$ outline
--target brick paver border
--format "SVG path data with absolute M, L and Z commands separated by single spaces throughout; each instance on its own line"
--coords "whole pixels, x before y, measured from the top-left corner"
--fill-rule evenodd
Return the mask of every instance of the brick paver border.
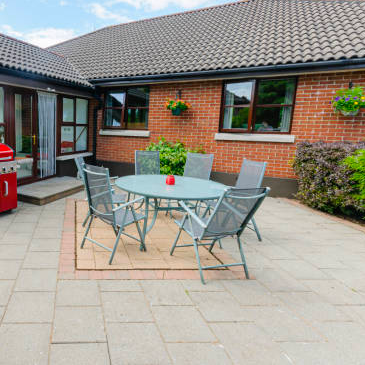
M 58 278 L 61 279 L 113 279 L 136 280 L 154 280 L 158 279 L 175 280 L 193 279 L 200 280 L 199 270 L 155 270 L 147 269 L 115 270 L 84 270 L 76 269 L 76 229 L 76 199 L 72 198 L 66 199 L 64 222 L 61 243 Z M 224 280 L 231 279 L 245 279 L 243 269 L 237 267 L 233 267 L 226 270 L 207 270 L 203 272 L 206 279 Z

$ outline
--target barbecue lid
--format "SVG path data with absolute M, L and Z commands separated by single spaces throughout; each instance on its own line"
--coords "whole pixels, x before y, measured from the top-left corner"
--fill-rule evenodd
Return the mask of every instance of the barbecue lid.
M 8 161 L 12 161 L 14 158 L 14 152 L 12 148 L 7 145 L 3 143 L 0 143 L 0 162 Z

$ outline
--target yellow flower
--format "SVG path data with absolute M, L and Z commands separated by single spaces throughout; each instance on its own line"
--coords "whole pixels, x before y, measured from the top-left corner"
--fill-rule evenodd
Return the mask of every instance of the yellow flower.
M 359 102 L 354 102 L 355 105 L 359 104 L 357 103 Z
M 361 100 L 365 100 L 365 96 L 363 96 L 362 95 Z

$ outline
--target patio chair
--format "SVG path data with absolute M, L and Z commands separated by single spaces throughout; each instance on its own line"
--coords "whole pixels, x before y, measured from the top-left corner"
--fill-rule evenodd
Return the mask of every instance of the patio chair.
M 257 188 L 261 187 L 262 181 L 265 173 L 267 162 L 262 162 L 254 161 L 246 159 L 243 159 L 240 172 L 235 186 L 237 188 L 244 189 Z M 262 241 L 262 238 L 255 220 L 253 216 L 251 221 L 252 225 L 251 227 L 249 224 L 248 228 L 255 231 L 256 234 L 259 241 Z M 210 207 L 214 207 L 217 203 L 213 201 L 209 201 L 208 204 Z M 220 248 L 221 246 L 221 242 L 219 242 Z
M 237 266 L 243 266 L 247 280 L 249 276 L 240 236 L 270 190 L 269 188 L 241 189 L 232 187 L 226 189 L 222 194 L 211 215 L 204 217 L 200 217 L 182 201 L 179 201 L 179 205 L 184 209 L 186 213 L 181 221 L 175 221 L 180 228 L 169 254 L 173 256 L 174 250 L 178 247 L 184 247 L 193 246 L 194 248 L 202 283 L 205 284 L 203 270 L 222 267 Z M 209 266 L 202 266 L 199 254 L 199 246 L 208 246 L 211 253 L 216 241 L 229 236 L 236 236 L 242 262 Z M 193 243 L 188 244 L 176 245 L 183 230 L 193 239 Z
M 208 180 L 210 179 L 214 156 L 213 154 L 208 154 L 192 153 L 188 152 L 183 176 L 188 177 L 198 178 Z
M 213 162 L 214 154 L 204 154 L 187 152 L 187 156 L 183 176 L 186 177 L 201 178 L 199 179 L 209 180 L 210 178 Z M 194 204 L 195 205 L 195 209 L 199 209 L 200 205 L 199 201 Z M 172 217 L 171 210 L 166 211 L 166 216 L 169 212 L 170 217 Z M 169 200 L 168 204 L 168 208 L 171 209 L 171 203 Z M 178 208 L 173 208 L 178 210 Z
M 141 246 L 145 249 L 144 238 L 140 227 L 138 221 L 145 219 L 145 215 L 136 212 L 133 204 L 141 202 L 145 199 L 141 197 L 117 206 L 113 199 L 113 191 L 110 183 L 109 170 L 104 168 L 85 164 L 83 169 L 87 195 L 91 216 L 80 247 L 83 248 L 86 240 L 91 242 L 111 252 L 109 263 L 111 265 L 120 239 L 121 233 L 140 242 Z M 116 239 L 113 248 L 106 247 L 101 243 L 87 236 L 94 218 L 98 218 L 105 223 L 111 225 L 116 235 Z M 125 227 L 135 223 L 138 230 L 139 238 L 133 236 L 124 232 Z
M 152 175 L 156 174 L 159 175 L 160 173 L 160 162 L 159 151 L 152 151 L 136 150 L 135 153 L 135 173 L 136 175 L 145 174 Z
M 85 180 L 84 175 L 84 173 L 83 169 L 85 165 L 85 162 L 83 157 L 77 157 L 74 159 L 77 167 L 78 173 L 79 178 L 83 181 L 85 189 L 86 190 Z M 114 190 L 113 191 L 113 202 L 117 204 L 125 203 L 126 199 L 126 194 L 116 194 Z M 90 217 L 90 209 L 82 225 L 83 226 L 85 226 L 87 222 Z M 112 177 L 114 178 L 110 178 L 110 179 L 114 179 L 117 177 Z M 96 165 L 95 168 L 99 168 Z

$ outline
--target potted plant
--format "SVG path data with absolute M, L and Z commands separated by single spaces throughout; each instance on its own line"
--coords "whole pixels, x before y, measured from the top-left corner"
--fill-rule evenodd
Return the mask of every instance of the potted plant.
M 365 107 L 365 96 L 361 87 L 350 87 L 352 88 L 342 89 L 337 91 L 332 101 L 332 104 L 336 112 L 341 112 L 345 116 L 354 116 L 358 114 L 360 108 Z
M 169 99 L 168 98 L 165 105 L 167 109 L 171 110 L 172 114 L 176 116 L 180 115 L 182 111 L 186 110 L 191 107 L 191 105 L 180 99 L 175 100 Z

